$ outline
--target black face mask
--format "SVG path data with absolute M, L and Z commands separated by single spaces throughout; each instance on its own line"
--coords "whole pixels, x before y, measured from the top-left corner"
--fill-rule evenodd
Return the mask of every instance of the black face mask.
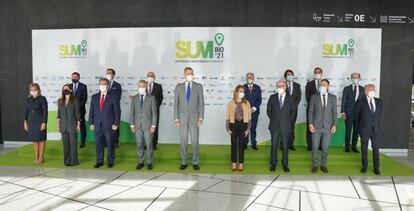
M 65 90 L 62 91 L 62 94 L 65 95 L 69 95 L 70 94 L 70 90 L 65 89 Z

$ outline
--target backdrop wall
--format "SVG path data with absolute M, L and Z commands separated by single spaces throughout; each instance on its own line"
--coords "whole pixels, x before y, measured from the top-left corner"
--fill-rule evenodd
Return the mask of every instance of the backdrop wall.
M 384 112 L 382 120 L 382 148 L 406 149 L 408 145 L 408 129 L 410 118 L 410 103 L 413 62 L 414 32 L 412 23 L 402 24 L 380 23 L 379 15 L 396 15 L 400 14 L 411 15 L 414 7 L 410 0 L 377 0 L 361 1 L 325 0 L 314 2 L 306 0 L 265 0 L 261 1 L 247 0 L 211 0 L 207 1 L 197 0 L 138 0 L 115 1 L 105 0 L 40 0 L 36 1 L 24 0 L 2 0 L 0 4 L 0 93 L 3 139 L 8 140 L 25 140 L 22 124 L 24 104 L 27 93 L 27 86 L 32 80 L 32 40 L 31 33 L 32 29 L 80 28 L 113 27 L 162 27 L 185 26 L 261 26 L 340 27 L 370 27 L 382 29 L 381 70 L 381 97 L 384 101 Z M 363 22 L 340 22 L 336 21 L 326 22 L 314 22 L 313 13 L 324 13 L 349 14 L 367 13 L 378 18 L 376 22 L 367 21 Z

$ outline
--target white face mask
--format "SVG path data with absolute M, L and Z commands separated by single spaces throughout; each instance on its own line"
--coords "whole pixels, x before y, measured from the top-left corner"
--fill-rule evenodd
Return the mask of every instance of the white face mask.
M 327 88 L 325 87 L 321 87 L 323 86 L 319 87 L 319 92 L 322 94 L 326 94 L 327 92 Z
M 315 73 L 314 78 L 318 80 L 321 79 L 321 74 L 316 74 Z
M 238 97 L 242 99 L 243 97 L 244 99 L 245 93 L 244 92 L 240 92 L 239 94 L 238 92 Z
M 192 82 L 194 78 L 194 76 L 192 75 L 187 75 L 186 78 L 187 83 L 188 82 Z
M 37 97 L 38 95 L 38 91 L 30 91 L 30 93 L 33 97 Z
M 107 90 L 107 86 L 105 85 L 99 85 L 99 90 L 103 93 L 105 93 Z
M 352 83 L 355 85 L 357 85 L 359 81 L 359 79 L 351 79 Z
M 138 90 L 138 91 L 140 95 L 144 95 L 146 92 L 146 88 L 139 87 Z
M 367 95 L 368 95 L 369 98 L 374 98 L 376 93 L 375 91 L 369 91 Z
M 148 77 L 147 80 L 148 83 L 153 83 L 155 79 L 152 77 Z
M 283 88 L 277 88 L 278 95 L 279 94 L 284 94 L 285 93 L 285 89 Z
M 104 77 L 108 80 L 111 81 L 112 79 L 112 75 L 108 74 Z

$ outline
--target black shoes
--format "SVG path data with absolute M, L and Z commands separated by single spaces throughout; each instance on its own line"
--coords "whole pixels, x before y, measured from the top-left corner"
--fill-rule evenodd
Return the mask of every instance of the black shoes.
M 178 168 L 181 170 L 183 170 L 187 168 L 189 166 L 186 164 L 180 164 L 182 165 Z
M 85 143 L 83 142 L 81 142 L 79 146 L 80 148 L 84 148 L 85 147 Z
M 115 144 L 115 148 L 119 148 L 119 143 L 117 141 Z
M 157 146 L 153 146 L 153 149 L 154 151 L 158 149 Z
M 360 152 L 356 149 L 358 148 L 352 148 L 352 151 L 356 153 L 358 153 Z
M 320 169 L 323 171 L 321 172 L 328 173 L 328 169 L 326 167 L 322 166 L 321 167 Z
M 349 153 L 350 151 L 350 149 L 349 148 L 345 148 L 345 152 Z
M 153 169 L 153 165 L 151 164 L 147 164 L 147 168 L 148 170 L 152 170 Z
M 255 145 L 253 146 L 252 147 L 253 150 L 258 150 L 257 146 Z
M 376 175 L 380 175 L 381 174 L 379 169 L 374 169 L 374 174 Z
M 313 167 L 311 170 L 312 173 L 316 173 L 318 170 L 318 168 L 317 167 Z
M 292 146 L 288 148 L 292 151 L 296 151 L 296 148 L 293 146 Z
M 94 168 L 98 168 L 104 165 L 103 164 L 103 163 L 96 163 L 94 166 Z
M 360 172 L 362 173 L 366 173 L 367 169 L 365 168 L 361 168 Z
M 288 166 L 283 166 L 283 171 L 286 173 L 290 172 L 290 168 L 289 170 Z
M 111 168 L 115 165 L 112 163 L 108 163 L 107 167 L 110 168 Z
M 307 147 L 307 151 L 312 151 L 312 148 L 311 147 Z
M 139 170 L 143 168 L 144 166 L 144 164 L 143 163 L 139 163 L 136 167 L 136 170 Z
M 193 165 L 193 169 L 195 170 L 199 170 L 200 169 L 199 165 Z
M 275 165 L 271 165 L 269 169 L 269 171 L 274 172 L 276 171 L 276 166 Z

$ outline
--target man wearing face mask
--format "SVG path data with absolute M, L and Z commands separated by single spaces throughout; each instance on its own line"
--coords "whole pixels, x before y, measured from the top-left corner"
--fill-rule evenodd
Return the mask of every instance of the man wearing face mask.
M 135 168 L 138 170 L 144 167 L 144 144 L 147 149 L 147 169 L 152 171 L 153 167 L 152 163 L 153 153 L 153 143 L 152 139 L 156 128 L 157 118 L 157 113 L 156 100 L 154 96 L 147 94 L 147 85 L 146 81 L 142 80 L 138 82 L 138 86 L 139 94 L 134 96 L 131 102 L 130 117 L 130 123 L 131 131 L 135 133 L 137 146 L 138 156 L 138 164 Z
M 256 134 L 256 130 L 258 119 L 260 112 L 260 106 L 262 102 L 261 86 L 254 84 L 254 78 L 255 80 L 254 73 L 250 72 L 246 74 L 246 79 L 247 83 L 243 85 L 243 86 L 245 93 L 245 99 L 249 101 L 251 107 L 252 117 L 250 131 L 250 138 L 253 150 L 258 150 L 257 145 Z M 249 142 L 249 136 L 246 136 L 245 140 L 244 141 L 244 149 L 247 149 L 247 146 Z
M 341 109 L 341 113 L 342 117 L 345 121 L 345 152 L 349 152 L 351 151 L 358 153 L 357 147 L 358 135 L 358 131 L 356 126 L 355 117 L 353 112 L 355 103 L 358 99 L 364 96 L 364 88 L 359 85 L 360 75 L 359 73 L 352 73 L 351 76 L 352 84 L 344 87 L 343 91 Z M 351 137 L 351 130 L 352 132 L 352 145 L 350 141 Z
M 72 91 L 73 94 L 76 98 L 79 105 L 81 118 L 80 123 L 80 148 L 84 148 L 85 146 L 86 134 L 85 117 L 86 111 L 86 107 L 85 107 L 88 97 L 87 92 L 88 94 L 87 86 L 79 81 L 80 79 L 80 74 L 77 72 L 73 72 L 71 76 L 72 78 L 72 83 L 70 88 L 74 91 Z
M 154 96 L 155 98 L 157 109 L 157 121 L 154 134 L 153 137 L 153 149 L 156 150 L 157 150 L 158 138 L 158 131 L 159 121 L 160 107 L 162 103 L 163 99 L 163 94 L 162 85 L 153 81 L 155 81 L 155 73 L 151 71 L 147 73 L 147 93 L 150 95 Z
M 361 150 L 362 164 L 361 173 L 366 173 L 367 168 L 368 164 L 367 154 L 368 148 L 368 143 L 371 139 L 372 156 L 373 160 L 374 172 L 376 175 L 380 175 L 379 164 L 379 155 L 380 133 L 380 120 L 382 112 L 382 100 L 378 98 L 375 98 L 376 93 L 375 89 L 375 85 L 371 84 L 366 85 L 364 90 L 365 96 L 361 98 L 356 102 L 354 110 L 356 120 L 357 128 L 361 137 Z
M 317 68 L 314 68 L 314 79 L 310 81 L 307 82 L 305 89 L 305 93 L 307 104 L 306 113 L 308 113 L 309 109 L 310 100 L 313 95 L 319 93 L 319 84 L 322 77 L 323 70 L 319 67 L 315 67 Z M 306 133 L 307 149 L 308 151 L 312 151 L 312 134 L 309 129 L 309 121 L 307 118 L 307 129 Z
M 313 167 L 311 170 L 312 173 L 316 173 L 318 169 L 319 145 L 322 149 L 322 154 L 320 163 L 321 165 L 320 169 L 325 173 L 328 173 L 327 165 L 328 153 L 328 149 L 330 142 L 332 134 L 336 132 L 337 106 L 337 99 L 335 95 L 328 93 L 329 87 L 329 81 L 325 79 L 321 79 L 319 86 L 319 93 L 315 94 L 311 97 L 309 105 L 308 118 L 309 129 L 312 134 L 312 163 Z
M 187 168 L 187 156 L 188 136 L 190 135 L 193 151 L 193 156 L 192 161 L 194 170 L 200 170 L 198 162 L 199 158 L 198 154 L 199 138 L 199 128 L 203 122 L 204 118 L 204 102 L 203 89 L 202 85 L 193 81 L 194 77 L 194 73 L 192 67 L 186 67 L 184 70 L 185 82 L 177 84 L 175 88 L 174 105 L 174 119 L 176 127 L 180 129 L 181 160 L 180 170 L 183 170 Z
M 287 94 L 292 97 L 294 102 L 295 108 L 295 112 L 293 117 L 293 121 L 291 121 L 291 125 L 292 129 L 288 139 L 289 150 L 295 151 L 294 143 L 295 135 L 294 136 L 295 127 L 297 116 L 297 112 L 298 108 L 301 98 L 301 88 L 299 83 L 294 82 L 294 73 L 291 69 L 287 69 L 284 74 L 284 77 L 286 81 L 287 87 Z
M 120 102 L 122 94 L 122 88 L 120 84 L 113 79 L 115 79 L 115 75 L 116 73 L 114 69 L 110 68 L 109 67 L 106 71 L 106 78 L 109 82 L 108 88 L 108 92 L 112 92 L 111 93 L 115 98 L 118 102 L 120 105 Z M 120 132 L 119 127 L 116 131 L 115 140 L 115 148 L 118 148 L 119 146 L 119 140 Z
M 289 172 L 288 161 L 288 141 L 289 137 L 292 132 L 292 127 L 291 127 L 296 111 L 296 106 L 294 100 L 286 91 L 287 86 L 285 81 L 281 80 L 276 83 L 277 89 L 277 93 L 270 96 L 269 100 L 267 104 L 267 114 L 270 120 L 269 125 L 269 130 L 271 134 L 271 145 L 270 162 L 270 166 L 269 170 L 273 172 L 276 170 L 277 160 L 277 147 L 281 141 L 282 151 L 282 163 L 284 172 Z
M 95 140 L 96 144 L 96 163 L 94 167 L 97 168 L 101 167 L 104 163 L 104 148 L 106 143 L 107 149 L 107 163 L 108 168 L 112 168 L 114 164 L 115 160 L 115 149 L 114 147 L 115 143 L 116 131 L 119 127 L 120 121 L 120 105 L 116 95 L 108 91 L 109 84 L 109 80 L 105 78 L 101 78 L 99 81 L 99 87 L 100 91 L 92 96 L 91 101 L 89 116 L 90 128 L 94 133 Z

